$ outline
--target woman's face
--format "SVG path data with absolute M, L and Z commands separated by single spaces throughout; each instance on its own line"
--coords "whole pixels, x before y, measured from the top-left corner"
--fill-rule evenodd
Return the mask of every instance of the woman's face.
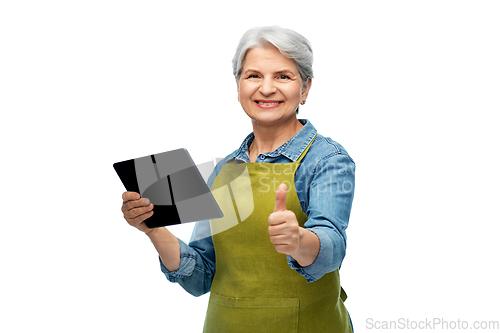
M 286 57 L 275 47 L 271 46 L 253 48 L 247 52 L 243 65 L 242 73 L 238 82 L 237 80 L 238 92 L 238 98 L 244 110 L 253 121 L 263 125 L 276 125 L 282 122 L 295 118 L 295 111 L 301 101 L 305 101 L 311 84 L 310 79 L 304 86 L 297 67 L 294 61 Z

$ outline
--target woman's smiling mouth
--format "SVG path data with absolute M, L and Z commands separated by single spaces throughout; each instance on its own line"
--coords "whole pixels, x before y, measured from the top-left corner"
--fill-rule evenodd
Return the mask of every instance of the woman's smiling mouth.
M 279 106 L 282 102 L 283 101 L 265 100 L 256 100 L 255 102 L 259 107 L 264 108 L 273 108 Z

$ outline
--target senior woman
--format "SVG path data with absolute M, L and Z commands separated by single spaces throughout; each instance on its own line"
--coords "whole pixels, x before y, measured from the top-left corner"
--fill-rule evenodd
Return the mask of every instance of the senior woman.
M 310 44 L 304 37 L 293 31 L 274 26 L 251 29 L 242 36 L 233 60 L 233 73 L 236 79 L 239 103 L 252 122 L 253 130 L 244 140 L 240 147 L 217 165 L 208 182 L 225 216 L 219 220 L 197 222 L 188 246 L 164 228 L 149 229 L 143 221 L 153 214 L 153 205 L 136 193 L 124 192 L 122 210 L 128 223 L 145 233 L 151 240 L 159 254 L 161 268 L 169 281 L 181 284 L 184 289 L 196 296 L 211 292 L 203 332 L 352 332 L 352 323 L 344 305 L 345 295 L 340 285 L 339 270 L 346 250 L 346 232 L 353 198 L 355 165 L 344 148 L 329 138 L 321 136 L 309 121 L 297 119 L 299 105 L 306 102 L 311 85 L 313 56 Z

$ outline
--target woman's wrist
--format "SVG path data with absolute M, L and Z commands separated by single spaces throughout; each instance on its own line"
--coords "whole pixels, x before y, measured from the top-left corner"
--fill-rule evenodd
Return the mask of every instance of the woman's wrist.
M 152 237 L 156 237 L 154 236 L 159 232 L 161 231 L 159 230 L 163 228 L 152 228 L 143 232 L 150 238 Z
M 320 243 L 319 239 L 316 234 L 309 230 L 305 228 L 299 227 L 299 247 L 296 252 L 291 255 L 292 258 L 295 259 L 300 266 L 305 267 L 310 265 L 314 262 L 316 258 L 319 253 L 320 247 Z
M 150 239 L 157 251 L 165 267 L 170 271 L 175 271 L 179 269 L 180 261 L 180 246 L 178 240 L 167 228 L 163 227 L 161 228 L 155 228 L 151 231 L 146 233 L 146 234 Z

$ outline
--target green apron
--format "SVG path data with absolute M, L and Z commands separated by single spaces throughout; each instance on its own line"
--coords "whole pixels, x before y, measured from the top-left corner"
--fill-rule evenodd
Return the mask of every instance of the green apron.
M 273 163 L 238 163 L 234 160 L 228 162 L 221 170 L 212 186 L 212 192 L 224 214 L 224 218 L 211 221 L 211 229 L 216 258 L 216 272 L 213 280 L 204 328 L 205 333 L 261 332 L 306 333 L 352 332 L 348 313 L 344 305 L 345 295 L 341 288 L 338 270 L 327 274 L 315 282 L 307 283 L 304 277 L 288 266 L 286 255 L 277 252 L 270 240 L 268 218 L 274 209 L 276 188 L 282 183 L 288 184 L 286 208 L 295 213 L 300 226 L 304 226 L 307 216 L 301 209 L 294 182 L 295 172 L 310 147 L 310 143 L 296 162 L 279 164 Z

